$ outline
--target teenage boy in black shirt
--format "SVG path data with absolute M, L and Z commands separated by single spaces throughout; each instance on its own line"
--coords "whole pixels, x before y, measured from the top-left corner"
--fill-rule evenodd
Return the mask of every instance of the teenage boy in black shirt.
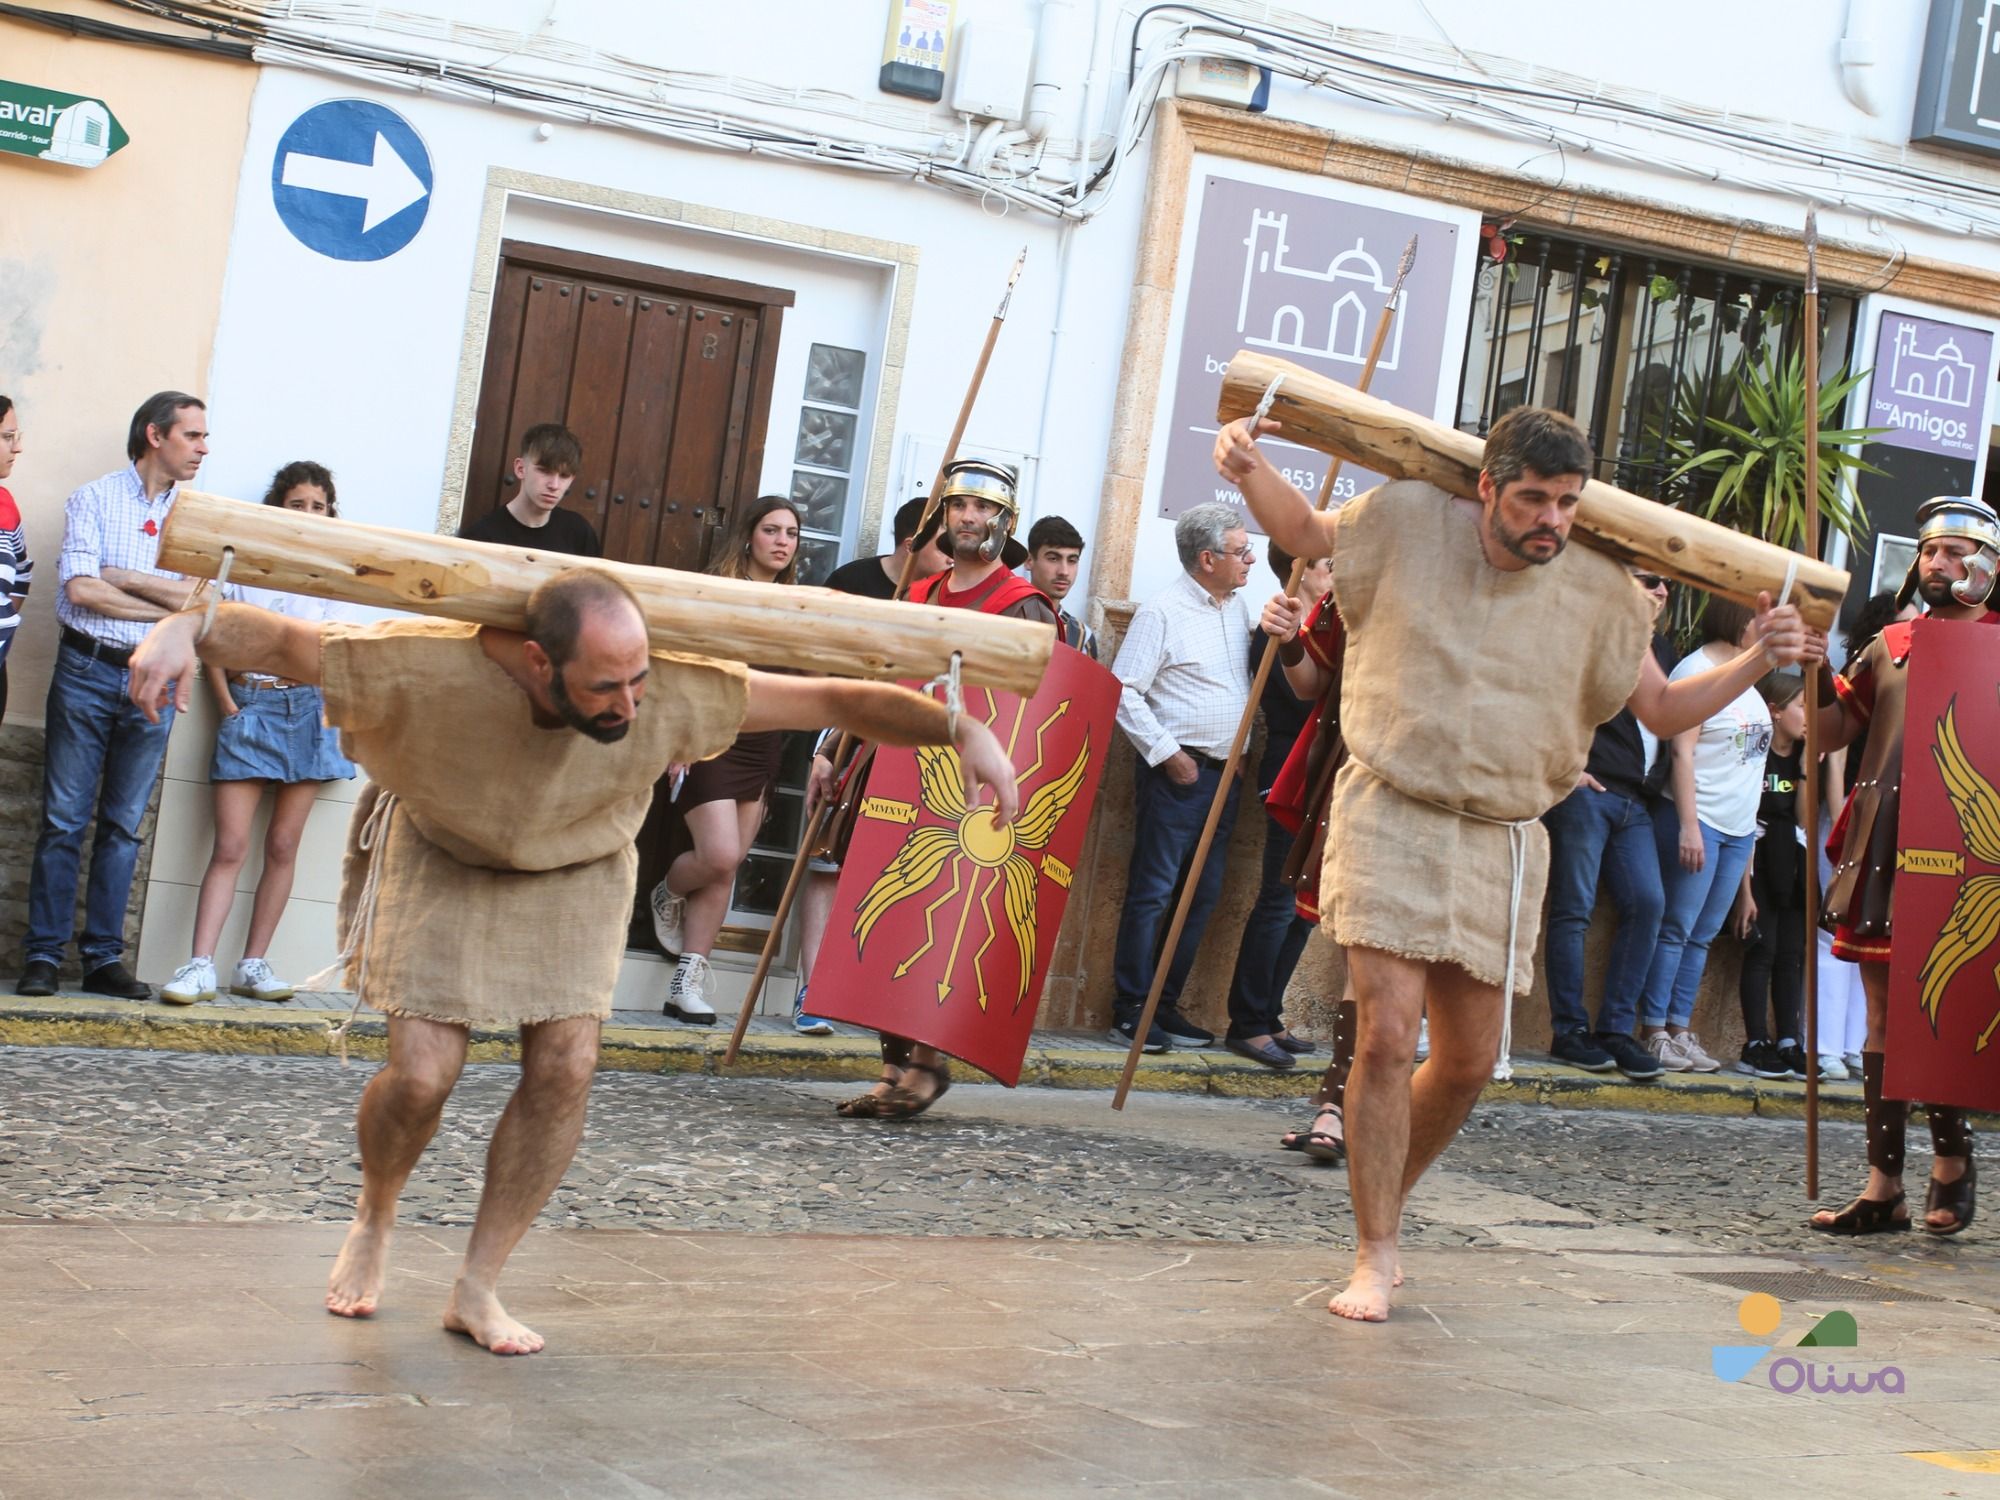
M 580 515 L 560 507 L 582 464 L 581 442 L 561 424 L 547 423 L 531 427 L 524 435 L 519 456 L 513 462 L 513 472 L 520 489 L 504 506 L 462 527 L 458 535 L 464 539 L 586 557 L 601 557 L 602 545 L 592 525 Z

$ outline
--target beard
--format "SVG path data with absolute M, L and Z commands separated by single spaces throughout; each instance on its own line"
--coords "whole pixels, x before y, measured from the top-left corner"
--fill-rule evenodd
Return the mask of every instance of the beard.
M 598 743 L 609 744 L 619 741 L 629 732 L 631 721 L 620 719 L 613 715 L 603 715 L 593 718 L 583 714 L 568 695 L 562 673 L 559 669 L 552 675 L 549 685 L 550 697 L 559 717 L 566 725 Z
M 1918 595 L 1928 607 L 1933 609 L 1951 607 L 1959 602 L 1952 592 L 1955 581 L 1941 574 L 1919 575 Z
M 1542 565 L 1553 561 L 1566 547 L 1568 537 L 1552 529 L 1536 527 L 1523 532 L 1513 532 L 1502 522 L 1496 510 L 1491 523 L 1494 537 L 1509 554 L 1531 565 Z M 1545 556 L 1530 553 L 1528 543 L 1546 539 L 1554 544 L 1554 550 Z

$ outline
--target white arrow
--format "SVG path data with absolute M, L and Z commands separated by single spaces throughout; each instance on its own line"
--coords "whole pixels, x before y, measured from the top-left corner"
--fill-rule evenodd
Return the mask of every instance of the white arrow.
M 283 186 L 365 200 L 366 206 L 362 228 L 365 233 L 424 198 L 429 191 L 391 143 L 378 130 L 374 137 L 372 161 L 364 164 L 288 151 L 282 173 Z

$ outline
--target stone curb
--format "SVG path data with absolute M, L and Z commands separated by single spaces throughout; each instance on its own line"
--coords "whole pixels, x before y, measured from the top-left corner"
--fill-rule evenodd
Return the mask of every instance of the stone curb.
M 225 1055 L 326 1056 L 336 1053 L 328 1032 L 349 1016 L 345 1009 L 287 1009 L 281 1013 L 220 1006 L 167 1007 L 157 1003 L 59 996 L 48 999 L 0 998 L 0 1045 L 157 1050 Z M 1805 1111 L 1804 1084 L 1757 1080 L 1734 1074 L 1672 1076 L 1648 1083 L 1586 1073 L 1550 1062 L 1519 1061 L 1511 1081 L 1489 1085 L 1482 1098 L 1555 1107 L 1731 1117 L 1803 1119 Z M 858 1037 L 803 1038 L 752 1032 L 732 1068 L 721 1066 L 728 1034 L 613 1025 L 604 1029 L 599 1066 L 610 1070 L 819 1081 L 871 1081 L 877 1074 L 878 1054 L 872 1041 Z M 1323 1054 L 1288 1072 L 1270 1071 L 1221 1052 L 1147 1057 L 1135 1076 L 1134 1091 L 1240 1098 L 1302 1099 L 1312 1094 L 1324 1065 Z M 1083 1090 L 1116 1088 L 1123 1055 L 1107 1048 L 1037 1044 L 1029 1048 L 1021 1086 Z M 1828 1121 L 1859 1122 L 1863 1117 L 1860 1084 L 1854 1082 L 1822 1085 L 1819 1115 Z M 386 1026 L 381 1018 L 365 1011 L 347 1037 L 350 1058 L 379 1061 L 386 1053 Z M 511 1032 L 474 1031 L 469 1060 L 485 1062 L 513 1060 L 519 1049 Z M 2000 1120 L 1977 1117 L 1989 1129 Z

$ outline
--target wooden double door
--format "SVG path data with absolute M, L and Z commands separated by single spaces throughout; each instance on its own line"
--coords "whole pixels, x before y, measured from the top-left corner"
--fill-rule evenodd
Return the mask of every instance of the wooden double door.
M 783 310 L 794 302 L 793 292 L 510 240 L 503 244 L 464 500 L 463 520 L 472 521 L 507 503 L 516 490 L 511 464 L 529 427 L 549 421 L 567 425 L 583 444 L 583 465 L 564 503 L 596 528 L 607 558 L 645 565 L 701 569 L 734 508 L 757 494 Z

